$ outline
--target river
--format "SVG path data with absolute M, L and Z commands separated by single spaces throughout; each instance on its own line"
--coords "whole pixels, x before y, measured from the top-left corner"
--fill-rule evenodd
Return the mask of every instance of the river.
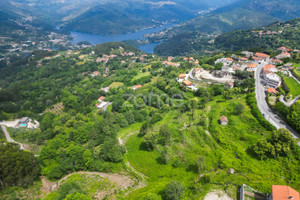
M 99 44 L 107 42 L 119 41 L 130 40 L 143 40 L 145 39 L 144 35 L 147 34 L 158 32 L 164 29 L 174 26 L 173 24 L 169 24 L 159 27 L 146 29 L 132 33 L 124 34 L 125 35 L 111 36 L 103 36 L 86 33 L 78 32 L 70 32 L 72 37 L 73 37 L 72 43 L 75 44 L 82 41 L 87 41 L 91 43 L 93 45 Z M 137 48 L 147 53 L 153 53 L 154 49 L 159 43 L 150 43 L 152 44 L 142 45 Z

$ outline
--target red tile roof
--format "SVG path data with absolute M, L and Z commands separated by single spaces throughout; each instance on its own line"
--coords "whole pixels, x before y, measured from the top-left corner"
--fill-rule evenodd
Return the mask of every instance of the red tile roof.
M 181 74 L 180 73 L 179 78 L 184 79 L 186 75 L 185 74 Z
M 188 80 L 184 81 L 183 80 L 184 85 L 188 86 L 192 86 L 192 83 Z
M 258 51 L 255 55 L 255 56 L 263 58 L 269 58 L 270 56 L 264 53 L 259 53 Z
M 142 87 L 142 85 L 137 85 L 133 87 L 135 87 L 135 89 L 138 89 Z
M 260 61 L 265 59 L 262 58 L 253 56 L 253 58 L 251 59 L 256 60 L 260 60 Z
M 277 94 L 277 92 L 275 88 L 268 88 L 268 90 L 267 90 L 270 95 L 270 93 Z
M 267 64 L 266 64 L 264 68 L 264 71 L 266 71 L 272 68 L 276 68 L 276 66 L 275 65 Z
M 256 68 L 257 66 L 257 64 L 253 63 L 252 63 L 248 65 L 248 68 Z
M 292 188 L 288 186 L 277 185 L 273 185 L 272 188 L 272 192 L 273 200 L 300 200 L 299 193 L 300 192 L 298 192 Z
M 221 116 L 220 119 L 221 122 L 228 122 L 228 118 L 225 116 Z
M 106 97 L 102 96 L 97 99 L 102 101 L 105 100 Z

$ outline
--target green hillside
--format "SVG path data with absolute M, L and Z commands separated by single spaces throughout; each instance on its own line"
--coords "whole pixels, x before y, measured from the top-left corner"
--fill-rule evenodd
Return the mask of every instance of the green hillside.
M 258 110 L 254 92 L 254 81 L 250 72 L 243 77 L 236 76 L 238 84 L 231 90 L 223 84 L 211 84 L 200 82 L 195 82 L 200 87 L 195 93 L 176 81 L 179 74 L 187 73 L 193 68 L 199 66 L 183 61 L 183 57 L 174 58 L 181 63 L 180 67 L 168 67 L 161 64 L 166 58 L 144 54 L 122 43 L 107 43 L 90 48 L 75 50 L 69 55 L 65 52 L 35 51 L 33 55 L 11 64 L 0 71 L 0 120 L 11 120 L 24 116 L 28 116 L 40 122 L 40 129 L 8 129 L 11 135 L 17 141 L 40 148 L 30 150 L 40 156 L 34 157 L 31 152 L 25 152 L 34 159 L 37 169 L 29 181 L 27 176 L 33 173 L 26 171 L 15 180 L 12 175 L 2 181 L 0 199 L 44 199 L 49 200 L 64 199 L 70 196 L 74 199 L 92 199 L 96 195 L 110 199 L 142 200 L 154 197 L 158 199 L 172 199 L 174 194 L 179 198 L 195 200 L 203 199 L 208 193 L 216 191 L 225 193 L 234 200 L 238 197 L 237 191 L 242 184 L 246 184 L 264 193 L 270 193 L 273 185 L 287 185 L 300 190 L 300 148 L 289 132 L 284 130 L 275 130 L 265 119 Z M 280 110 L 298 127 L 300 104 L 296 104 L 291 107 L 282 107 L 291 111 Z M 54 184 L 69 174 L 77 172 L 60 183 L 58 189 L 48 193 L 40 192 L 45 180 Z M 212 64 L 216 59 L 226 55 L 221 54 L 208 58 L 196 57 L 201 65 L 214 70 Z M 18 166 L 5 165 L 5 156 L 0 157 L 6 173 L 22 171 L 23 162 L 18 162 Z M 100 96 L 106 97 L 104 101 L 113 103 L 103 110 L 96 107 Z M 95 62 L 103 53 L 117 55 L 106 62 Z M 220 118 L 223 114 L 229 120 L 227 125 L 220 125 Z M 133 182 L 124 189 L 117 186 L 129 179 Z M 135 51 L 135 56 L 123 56 L 121 51 Z M 0 143 L 0 147 L 6 153 L 9 146 Z M 130 88 L 141 83 L 141 88 L 134 90 Z M 108 86 L 112 86 L 107 93 L 101 89 Z M 94 77 L 90 74 L 97 70 L 100 74 Z M 143 57 L 143 62 L 138 62 L 136 57 Z M 44 176 L 42 184 L 38 175 Z M 54 105 L 60 105 L 59 113 Z
M 160 55 L 182 55 L 192 53 L 201 52 L 205 47 L 205 50 L 215 50 L 214 46 L 207 45 L 209 40 L 206 40 L 206 37 L 199 37 L 199 35 L 220 34 L 231 31 L 266 26 L 276 21 L 285 21 L 300 17 L 300 2 L 296 0 L 283 1 L 283 0 L 276 1 L 270 0 L 257 1 L 251 0 L 246 1 L 239 1 L 231 4 L 231 5 L 220 8 L 206 15 L 197 17 L 179 26 L 167 31 L 166 35 L 176 35 L 156 47 L 155 52 Z M 237 37 L 243 37 L 243 31 L 239 32 L 232 32 Z M 220 36 L 218 42 L 222 43 L 225 36 L 231 38 L 230 33 L 224 36 L 224 37 Z M 235 45 L 238 41 L 233 41 Z M 287 37 L 283 35 L 282 37 Z
M 219 51 L 236 51 L 244 49 L 260 48 L 263 49 L 275 49 L 281 46 L 285 46 L 292 49 L 297 49 L 300 45 L 300 18 L 298 18 L 285 22 L 275 22 L 267 26 L 259 28 L 231 31 L 222 34 L 215 38 L 199 36 L 197 32 L 186 34 L 180 34 L 169 40 L 159 45 L 155 48 L 155 52 L 159 55 L 181 55 L 202 53 L 207 50 L 212 52 Z M 215 43 L 210 43 L 213 39 Z
M 268 26 L 261 28 L 252 29 L 237 31 L 228 32 L 221 35 L 215 39 L 215 46 L 217 49 L 228 50 L 235 50 L 248 49 L 258 47 L 265 49 L 272 49 L 277 48 L 281 46 L 286 46 L 293 49 L 297 49 L 300 45 L 300 18 L 296 18 L 298 19 L 291 20 L 284 23 L 274 23 Z

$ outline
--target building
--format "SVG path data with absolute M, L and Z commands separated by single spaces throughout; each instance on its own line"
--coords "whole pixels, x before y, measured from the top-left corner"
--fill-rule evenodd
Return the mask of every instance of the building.
M 29 124 L 30 118 L 26 117 L 24 117 L 20 119 L 18 123 L 19 125 L 19 127 L 27 127 L 28 122 Z
M 278 59 L 273 59 L 269 62 L 274 65 L 281 64 L 283 63 L 283 61 Z
M 93 77 L 102 75 L 101 74 L 99 71 L 95 71 L 91 74 L 89 74 Z
M 170 61 L 164 61 L 163 60 L 162 65 L 175 67 L 179 67 L 180 65 L 180 63 L 174 63 Z
M 291 57 L 291 54 L 287 52 L 283 52 L 275 57 L 278 59 L 281 59 Z
M 259 57 L 255 57 L 255 56 L 252 58 L 254 62 L 258 63 L 262 63 L 260 62 L 264 61 L 264 59 Z
M 264 60 L 269 60 L 270 56 L 264 53 L 261 53 L 257 52 L 257 54 L 256 52 L 254 56 L 260 58 Z
M 273 185 L 272 188 L 272 192 L 268 199 L 269 200 L 300 200 L 299 193 L 300 192 L 298 192 L 292 188 L 288 186 L 278 185 Z
M 98 98 L 98 102 L 103 102 L 104 101 L 106 97 L 102 96 Z
M 181 82 L 185 80 L 186 75 L 184 74 L 180 74 L 178 77 L 178 81 Z
M 192 82 L 188 81 L 190 80 L 186 80 L 182 82 L 184 83 L 183 84 L 186 86 L 192 86 L 193 85 Z
M 281 80 L 280 76 L 279 76 L 276 74 L 272 72 L 267 70 L 268 71 L 264 71 L 263 75 L 264 83 L 266 86 L 274 88 L 278 88 L 281 84 Z
M 101 88 L 101 90 L 107 93 L 109 92 L 110 88 L 108 87 L 104 87 L 106 88 Z
M 245 55 L 244 56 L 248 58 L 254 55 L 253 52 L 246 51 L 242 51 L 241 54 Z
M 277 92 L 275 88 L 268 88 L 267 91 L 268 94 L 277 94 Z
M 220 119 L 220 124 L 223 125 L 227 125 L 228 123 L 228 118 L 225 116 L 221 116 Z
M 142 88 L 142 85 L 137 85 L 132 87 L 133 90 L 138 90 L 136 89 Z
M 227 82 L 226 85 L 229 89 L 232 89 L 234 86 L 234 82 L 230 81 L 232 82 Z
M 223 65 L 231 65 L 229 64 L 233 63 L 234 60 L 231 58 L 219 58 L 221 59 L 217 59 L 215 62 L 215 64 L 219 63 L 223 63 Z
M 241 62 L 248 62 L 248 58 L 242 57 L 240 57 L 239 60 Z
M 247 71 L 252 72 L 256 70 L 257 66 L 257 64 L 253 63 L 249 64 L 247 67 Z

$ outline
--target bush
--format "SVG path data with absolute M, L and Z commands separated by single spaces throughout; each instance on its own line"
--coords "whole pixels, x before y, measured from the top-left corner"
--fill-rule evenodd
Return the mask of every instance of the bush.
M 148 133 L 144 136 L 142 144 L 148 151 L 152 151 L 154 148 L 156 144 L 157 140 L 157 135 L 153 133 Z
M 179 200 L 182 196 L 185 190 L 185 188 L 182 184 L 182 183 L 175 181 L 171 182 L 166 186 L 165 192 L 166 198 L 168 200 Z
M 250 108 L 251 108 L 251 112 L 254 117 L 256 117 L 256 118 L 261 125 L 269 131 L 272 131 L 276 129 L 264 118 L 264 117 L 259 110 L 257 104 L 256 98 L 254 93 L 251 93 L 247 95 L 247 97 L 246 101 Z

